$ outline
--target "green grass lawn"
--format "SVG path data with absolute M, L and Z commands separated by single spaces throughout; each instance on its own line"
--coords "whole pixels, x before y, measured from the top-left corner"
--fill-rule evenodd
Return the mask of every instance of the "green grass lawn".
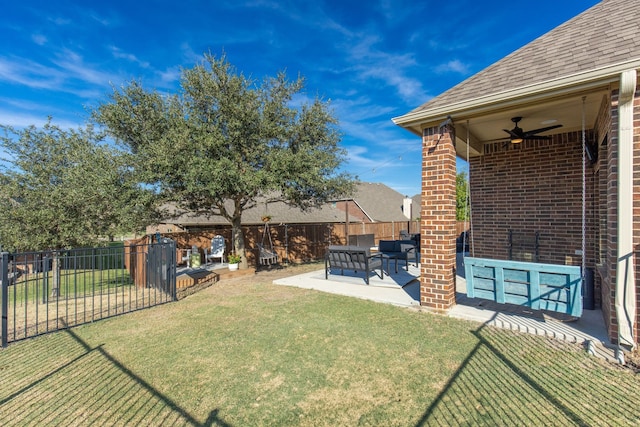
M 119 269 L 87 270 L 60 270 L 59 296 L 71 298 L 115 292 L 120 288 L 133 286 L 133 281 L 125 268 Z M 43 300 L 43 294 L 48 297 L 53 286 L 53 273 L 51 271 L 44 273 L 36 273 L 25 275 L 19 278 L 14 285 L 8 288 L 9 302 L 19 304 Z
M 0 350 L 0 418 L 3 426 L 48 425 L 156 425 L 231 426 L 274 425 L 330 426 L 359 425 L 394 426 L 437 425 L 638 425 L 640 421 L 640 377 L 633 372 L 588 356 L 580 347 L 550 339 L 496 329 L 433 314 L 351 298 L 270 284 L 271 276 L 221 282 L 181 301 L 20 342 Z M 287 274 L 298 274 L 295 267 Z

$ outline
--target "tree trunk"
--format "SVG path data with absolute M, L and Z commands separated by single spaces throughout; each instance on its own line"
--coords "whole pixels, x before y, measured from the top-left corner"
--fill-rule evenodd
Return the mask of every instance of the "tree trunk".
M 243 234 L 241 222 L 241 217 L 237 216 L 232 219 L 232 235 L 233 251 L 237 254 L 241 256 L 240 268 L 248 268 L 248 264 L 246 256 L 244 235 Z

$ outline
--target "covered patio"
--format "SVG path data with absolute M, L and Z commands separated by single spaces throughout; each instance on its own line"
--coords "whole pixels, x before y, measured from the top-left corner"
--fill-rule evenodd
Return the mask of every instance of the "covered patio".
M 465 302 L 457 288 L 454 223 L 456 211 L 455 184 L 457 159 L 468 161 L 471 220 L 471 256 L 480 259 L 546 264 L 579 268 L 581 289 L 592 276 L 593 300 L 586 308 L 600 308 L 609 341 L 627 349 L 634 348 L 638 342 L 638 306 L 636 249 L 640 238 L 640 223 L 633 215 L 638 212 L 640 158 L 636 155 L 640 140 L 636 118 L 639 105 L 637 75 L 640 68 L 640 4 L 609 0 L 602 2 L 394 121 L 422 138 L 423 163 L 421 225 L 421 305 L 436 311 L 450 311 Z M 600 310 L 584 310 L 580 316 L 590 316 Z M 530 287 L 529 302 L 537 299 Z M 503 277 L 496 277 L 494 282 L 502 286 Z M 528 286 L 538 279 L 519 282 Z

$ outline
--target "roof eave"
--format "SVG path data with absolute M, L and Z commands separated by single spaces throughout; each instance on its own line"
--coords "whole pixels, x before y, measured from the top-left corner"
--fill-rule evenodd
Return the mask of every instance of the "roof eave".
M 501 109 L 521 104 L 525 102 L 539 101 L 545 99 L 588 90 L 619 81 L 620 75 L 623 71 L 631 69 L 640 69 L 640 57 L 631 60 L 588 71 L 562 77 L 484 96 L 429 109 L 414 111 L 399 117 L 391 118 L 394 123 L 421 136 L 421 129 L 415 126 L 422 124 L 440 123 L 449 116 L 476 114 L 497 109 Z

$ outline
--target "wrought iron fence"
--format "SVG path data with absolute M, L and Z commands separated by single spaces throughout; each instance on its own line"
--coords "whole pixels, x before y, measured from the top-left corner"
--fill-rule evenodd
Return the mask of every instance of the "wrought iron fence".
M 10 342 L 146 308 L 175 300 L 176 290 L 176 244 L 168 238 L 151 244 L 118 244 L 101 247 L 54 251 L 11 253 L 2 252 L 0 263 L 2 323 L 0 327 L 1 342 L 3 347 Z

